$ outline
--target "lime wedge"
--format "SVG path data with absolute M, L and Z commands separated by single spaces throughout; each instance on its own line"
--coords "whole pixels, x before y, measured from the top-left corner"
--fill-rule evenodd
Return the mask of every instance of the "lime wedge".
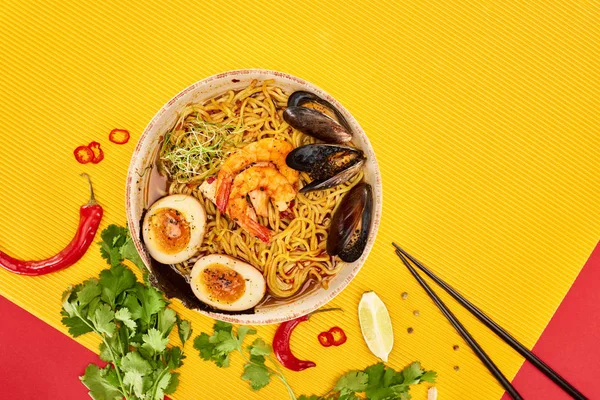
M 367 345 L 373 354 L 386 363 L 388 360 L 388 356 L 392 349 L 394 340 L 391 320 L 387 308 L 381 299 L 372 291 L 364 293 L 359 303 L 358 310 L 359 320 L 363 337 Z

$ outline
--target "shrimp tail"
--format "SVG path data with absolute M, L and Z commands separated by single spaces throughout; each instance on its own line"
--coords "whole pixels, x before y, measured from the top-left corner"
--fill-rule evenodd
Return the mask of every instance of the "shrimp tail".
M 262 241 L 267 243 L 271 240 L 272 231 L 268 228 L 262 225 L 256 221 L 249 218 L 245 223 L 246 223 L 248 230 Z
M 216 204 L 220 212 L 224 214 L 226 212 L 231 190 L 233 180 L 229 177 L 224 177 L 226 178 L 221 179 L 217 189 L 216 198 Z

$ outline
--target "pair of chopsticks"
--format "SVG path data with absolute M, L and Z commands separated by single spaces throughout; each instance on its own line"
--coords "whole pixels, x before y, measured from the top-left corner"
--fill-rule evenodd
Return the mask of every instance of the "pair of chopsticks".
M 411 264 L 411 262 L 428 276 L 491 330 L 560 387 L 574 399 L 587 400 L 585 396 L 506 331 L 444 281 L 396 244 L 392 243 L 396 250 L 397 255 L 442 312 L 479 358 L 511 397 L 516 400 L 522 400 L 522 397 L 471 335 L 420 275 Z

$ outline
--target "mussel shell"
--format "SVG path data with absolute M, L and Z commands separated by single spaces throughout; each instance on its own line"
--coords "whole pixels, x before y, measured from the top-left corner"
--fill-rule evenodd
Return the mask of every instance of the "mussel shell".
M 326 100 L 312 93 L 305 91 L 296 91 L 289 96 L 287 106 L 290 107 L 303 106 L 309 103 L 315 103 L 320 105 L 324 107 L 330 111 L 335 116 L 337 120 L 348 132 L 352 131 L 347 121 L 344 117 L 339 110 Z
M 300 190 L 301 193 L 333 187 L 347 181 L 360 171 L 365 161 L 364 153 L 360 150 L 352 147 L 346 146 L 327 144 L 311 144 L 299 147 L 290 152 L 286 158 L 286 164 L 291 168 L 301 171 L 308 172 L 313 181 Z
M 333 216 L 330 226 L 326 249 L 329 255 L 336 255 L 343 261 L 350 263 L 359 259 L 365 249 L 371 227 L 373 195 L 371 186 L 364 182 L 357 185 L 353 188 L 345 195 Z
M 305 193 L 318 190 L 322 190 L 333 187 L 348 181 L 349 180 L 358 173 L 364 164 L 365 158 L 357 160 L 359 161 L 328 179 L 322 180 L 314 180 L 300 189 L 300 193 Z
M 352 134 L 343 126 L 331 118 L 320 112 L 310 108 L 299 106 L 292 106 L 285 109 L 283 113 L 284 120 L 292 127 L 306 134 L 328 143 L 346 143 L 352 140 Z

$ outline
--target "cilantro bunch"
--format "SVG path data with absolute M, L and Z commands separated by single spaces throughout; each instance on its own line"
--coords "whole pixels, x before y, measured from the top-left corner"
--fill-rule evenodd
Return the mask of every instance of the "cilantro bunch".
M 235 351 L 239 352 L 246 362 L 244 366 L 244 372 L 241 378 L 249 383 L 252 390 L 259 390 L 269 384 L 272 377 L 279 379 L 286 387 L 291 400 L 296 400 L 294 393 L 284 376 L 276 360 L 271 356 L 272 348 L 260 338 L 256 338 L 251 345 L 244 348 L 243 343 L 247 335 L 257 334 L 256 330 L 246 326 L 237 327 L 237 332 L 233 332 L 233 326 L 227 322 L 216 321 L 213 328 L 214 332 L 211 336 L 204 332 L 194 339 L 194 348 L 199 350 L 201 358 L 208 361 L 213 361 L 218 367 L 228 367 L 230 363 L 230 354 Z M 267 365 L 265 361 L 269 361 L 274 368 Z
M 380 363 L 368 367 L 363 371 L 351 371 L 340 377 L 333 389 L 330 393 L 324 396 L 300 396 L 297 400 L 328 400 L 332 399 L 343 400 L 355 400 L 359 399 L 380 400 L 407 400 L 411 399 L 409 392 L 410 386 L 424 382 L 434 383 L 437 376 L 436 372 L 423 370 L 419 362 L 414 362 L 399 372 Z
M 101 252 L 112 266 L 101 272 L 98 279 L 93 278 L 68 289 L 63 296 L 62 321 L 74 338 L 92 331 L 101 337 L 100 358 L 110 364 L 103 368 L 91 363 L 80 380 L 88 387 L 90 396 L 97 400 L 158 400 L 175 391 L 179 382 L 178 373 L 172 372 L 183 364 L 184 355 L 183 348 L 192 333 L 190 321 L 183 320 L 170 308 L 160 292 L 152 287 L 139 283 L 131 270 L 120 262 L 126 258 L 137 264 L 139 255 L 123 253 L 122 249 L 132 249 L 126 244 L 129 239 L 127 229 L 112 225 L 102 232 Z M 169 335 L 176 324 L 182 346 L 169 346 Z M 130 255 L 138 258 L 131 260 Z

